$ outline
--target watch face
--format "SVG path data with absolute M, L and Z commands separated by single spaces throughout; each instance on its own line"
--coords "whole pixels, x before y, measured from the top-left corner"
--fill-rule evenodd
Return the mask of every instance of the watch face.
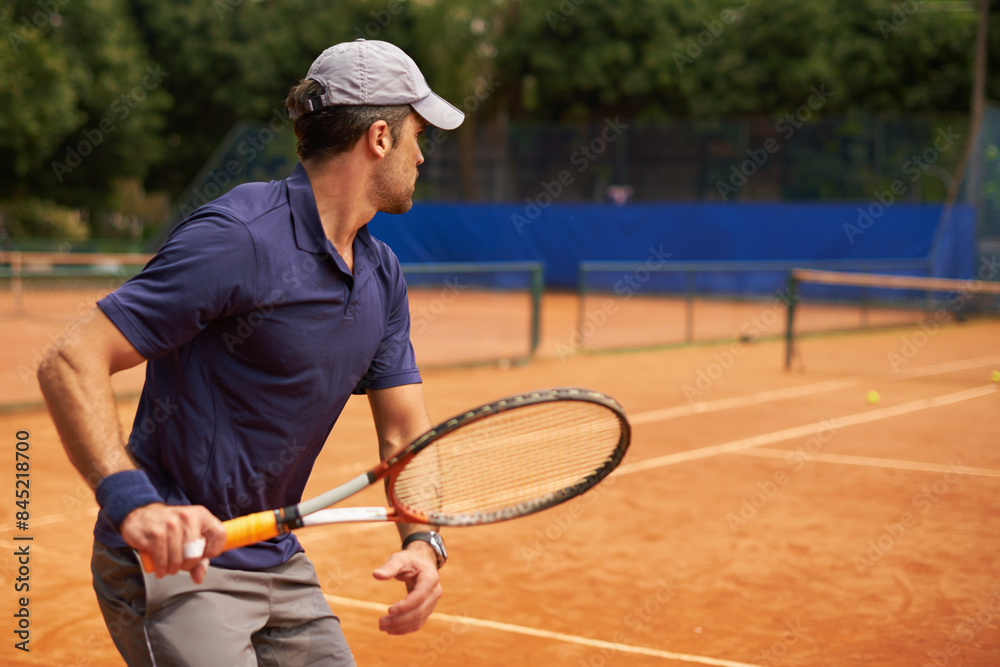
M 440 534 L 433 532 L 430 534 L 431 540 L 431 544 L 437 553 L 441 562 L 441 566 L 447 558 L 447 551 L 443 539 Z

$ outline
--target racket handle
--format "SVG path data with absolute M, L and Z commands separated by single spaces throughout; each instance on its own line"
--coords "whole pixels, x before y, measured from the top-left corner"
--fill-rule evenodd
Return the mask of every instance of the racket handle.
M 276 537 L 282 533 L 277 526 L 276 512 L 270 509 L 223 522 L 227 534 L 223 550 L 226 551 Z M 184 554 L 186 558 L 196 558 L 201 556 L 204 552 L 206 541 L 201 538 L 184 544 Z M 144 570 L 148 573 L 152 573 L 155 569 L 151 556 L 143 551 L 140 555 Z
M 227 535 L 226 541 L 223 550 L 225 551 L 253 544 L 257 542 L 274 538 L 287 531 L 280 530 L 277 524 L 277 518 L 275 510 L 266 510 L 223 522 Z

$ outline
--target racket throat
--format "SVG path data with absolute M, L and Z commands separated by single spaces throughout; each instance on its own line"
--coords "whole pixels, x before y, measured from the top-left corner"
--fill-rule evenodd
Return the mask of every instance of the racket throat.
M 304 526 L 303 517 L 297 505 L 293 505 L 274 511 L 277 526 L 280 534 L 284 534 Z

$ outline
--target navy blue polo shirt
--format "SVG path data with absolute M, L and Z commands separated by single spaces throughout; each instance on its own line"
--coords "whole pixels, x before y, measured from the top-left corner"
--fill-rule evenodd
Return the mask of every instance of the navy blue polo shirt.
M 353 243 L 353 274 L 323 232 L 308 175 L 300 164 L 287 180 L 242 185 L 194 212 L 174 230 L 163 247 L 140 274 L 97 304 L 148 362 L 145 382 L 127 448 L 137 465 L 145 470 L 167 504 L 203 504 L 221 520 L 298 503 L 316 458 L 351 393 L 421 382 L 409 337 L 409 314 L 405 284 L 397 258 L 387 246 L 361 227 Z M 303 549 L 292 534 L 226 553 L 212 560 L 219 567 L 254 570 L 276 566 Z M 98 517 L 94 536 L 109 547 L 126 545 L 103 512 Z

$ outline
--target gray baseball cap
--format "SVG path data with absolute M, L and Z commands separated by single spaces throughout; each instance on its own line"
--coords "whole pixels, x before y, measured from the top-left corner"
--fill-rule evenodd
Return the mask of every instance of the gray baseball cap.
M 430 124 L 445 130 L 455 129 L 464 121 L 464 113 L 433 92 L 414 61 L 398 47 L 383 41 L 360 39 L 335 45 L 325 50 L 312 64 L 306 77 L 321 84 L 325 90 L 322 94 L 309 100 L 311 110 L 316 111 L 327 106 L 342 105 L 374 105 L 379 106 L 408 104 Z M 289 116 L 295 118 L 303 114 L 290 109 Z

